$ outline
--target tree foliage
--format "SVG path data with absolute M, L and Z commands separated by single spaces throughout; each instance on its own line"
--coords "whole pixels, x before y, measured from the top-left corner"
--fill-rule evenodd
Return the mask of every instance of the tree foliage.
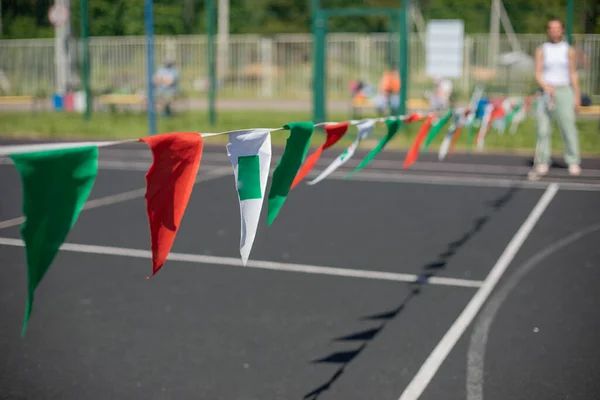
M 230 33 L 251 33 L 267 35 L 281 33 L 310 33 L 310 0 L 230 0 Z M 144 0 L 88 0 L 90 35 L 97 36 L 143 35 L 144 31 Z M 19 38 L 53 37 L 53 29 L 48 20 L 48 10 L 55 0 L 0 0 L 2 11 L 2 39 Z M 159 35 L 200 34 L 205 32 L 205 0 L 154 0 L 154 32 Z M 419 5 L 425 19 L 463 19 L 467 33 L 486 33 L 489 29 L 491 0 L 420 0 Z M 565 0 L 503 0 L 516 33 L 543 33 L 547 19 L 556 16 L 566 19 Z M 385 32 L 391 27 L 386 17 L 362 17 L 358 18 L 331 18 L 328 27 L 330 32 Z M 600 33 L 600 0 L 576 0 L 575 33 Z M 359 3 L 367 7 L 400 7 L 401 0 L 366 0 L 359 2 L 352 0 L 320 0 L 323 7 L 333 8 L 354 7 Z M 71 0 L 72 31 L 75 37 L 79 31 L 80 0 Z

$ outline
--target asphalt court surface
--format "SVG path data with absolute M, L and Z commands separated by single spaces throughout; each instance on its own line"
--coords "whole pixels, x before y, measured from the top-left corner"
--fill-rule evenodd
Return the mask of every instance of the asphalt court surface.
M 512 156 L 456 155 L 442 164 L 427 154 L 409 171 L 399 171 L 404 154 L 385 152 L 361 173 L 348 180 L 342 179 L 364 154 L 334 177 L 312 186 L 302 184 L 293 190 L 273 226 L 266 227 L 266 202 L 251 258 L 257 265 L 244 268 L 232 265 L 229 258 L 239 258 L 239 212 L 231 168 L 223 147 L 205 149 L 198 179 L 172 251 L 189 261 L 171 260 L 149 281 L 150 259 L 111 254 L 112 249 L 149 250 L 149 236 L 142 188 L 151 158 L 149 150 L 138 144 L 102 149 L 99 175 L 89 200 L 98 205 L 82 212 L 66 242 L 92 246 L 109 254 L 83 248 L 61 251 L 37 293 L 26 338 L 19 338 L 25 302 L 26 277 L 23 247 L 0 245 L 0 399 L 180 399 L 398 399 L 475 294 L 552 181 L 560 186 L 480 311 L 437 370 L 420 398 L 429 399 L 466 399 L 597 398 L 600 392 L 597 376 L 600 354 L 597 349 L 598 305 L 600 219 L 600 161 L 584 160 L 584 177 L 570 179 L 563 168 L 553 168 L 550 178 L 534 183 L 523 182 L 530 159 Z M 21 197 L 18 173 L 6 163 L 0 166 L 0 223 L 20 217 Z M 19 223 L 0 228 L 0 239 L 19 239 Z M 319 173 L 337 153 L 332 149 L 315 169 Z M 405 276 L 431 277 L 431 282 L 403 282 Z M 260 260 L 271 262 L 271 269 L 260 268 Z M 490 323 L 487 335 L 480 334 L 486 321 Z M 318 267 L 334 267 L 338 276 Z M 353 276 L 353 271 L 365 271 L 366 277 Z M 224 263 L 207 263 L 206 255 Z M 299 266 L 300 271 L 285 270 L 288 265 Z

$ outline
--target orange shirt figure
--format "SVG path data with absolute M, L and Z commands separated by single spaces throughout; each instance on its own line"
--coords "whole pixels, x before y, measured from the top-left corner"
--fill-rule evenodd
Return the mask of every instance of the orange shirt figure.
M 393 69 L 385 72 L 382 77 L 379 88 L 382 93 L 392 93 L 396 94 L 400 92 L 401 84 L 397 69 Z

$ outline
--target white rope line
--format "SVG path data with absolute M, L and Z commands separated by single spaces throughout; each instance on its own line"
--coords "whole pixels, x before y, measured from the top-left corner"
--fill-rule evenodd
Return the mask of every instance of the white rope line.
M 16 145 L 0 146 L 0 156 L 19 154 L 44 151 L 75 148 L 90 147 L 106 147 L 125 143 L 138 141 L 138 139 L 125 139 L 127 140 L 111 141 L 99 141 L 95 142 L 91 141 L 81 142 L 45 143 L 38 144 Z
M 96 141 L 74 142 L 48 143 L 19 145 L 0 146 L 0 156 L 28 153 L 34 152 L 87 147 L 93 146 L 98 147 L 104 147 L 117 145 L 126 143 L 139 142 L 139 139 L 126 139 L 115 141 Z M 426 118 L 440 112 L 416 113 L 407 115 L 393 116 L 374 118 L 368 118 L 346 121 L 351 125 L 357 125 L 368 121 L 383 122 L 393 119 L 398 119 L 403 121 L 408 120 L 412 115 L 417 115 L 421 118 Z M 202 138 L 206 138 L 228 134 L 236 134 L 247 133 L 255 131 L 267 131 L 272 132 L 288 130 L 282 127 L 276 128 L 248 128 L 222 132 L 210 133 L 199 133 Z M 341 122 L 323 122 L 312 125 L 315 127 L 337 124 Z M 468 109 L 463 107 L 451 111 L 456 112 L 464 112 Z

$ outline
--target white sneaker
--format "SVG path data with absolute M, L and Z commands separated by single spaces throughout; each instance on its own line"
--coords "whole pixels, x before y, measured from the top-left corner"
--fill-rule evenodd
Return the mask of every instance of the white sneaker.
M 544 176 L 548 173 L 549 169 L 548 165 L 546 164 L 538 164 L 529 172 L 528 177 L 531 180 L 537 180 Z
M 581 175 L 581 169 L 579 165 L 575 164 L 571 164 L 568 169 L 571 176 L 577 176 Z

